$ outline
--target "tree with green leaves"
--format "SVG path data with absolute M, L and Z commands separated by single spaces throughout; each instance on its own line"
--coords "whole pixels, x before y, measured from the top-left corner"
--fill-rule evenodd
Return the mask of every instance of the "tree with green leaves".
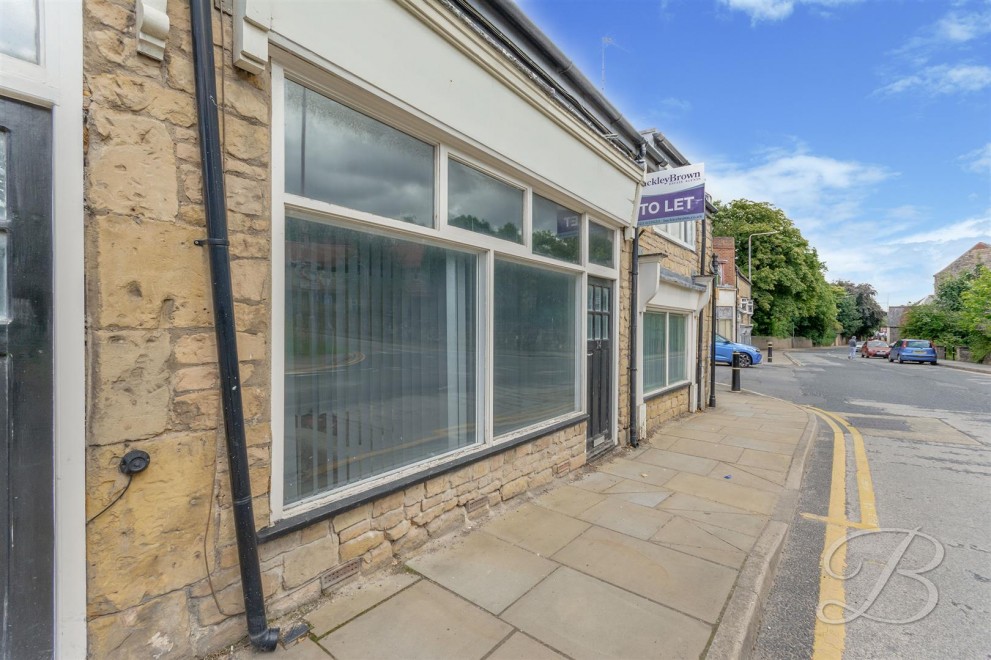
M 732 236 L 736 245 L 737 265 L 745 273 L 752 270 L 752 297 L 754 301 L 754 335 L 803 336 L 820 343 L 831 343 L 836 329 L 837 306 L 834 292 L 824 277 L 825 265 L 792 221 L 779 209 L 770 204 L 740 199 L 724 205 L 717 202 L 717 211 L 713 218 L 713 235 Z M 752 260 L 748 265 L 748 237 L 755 233 L 777 232 L 752 239 Z
M 838 320 L 842 328 L 843 335 L 849 336 L 866 337 L 873 336 L 880 328 L 884 318 L 884 312 L 876 300 L 876 291 L 869 283 L 856 284 L 842 279 L 834 283 L 843 289 L 843 296 L 838 306 Z
M 985 287 L 989 286 L 985 281 L 991 277 L 991 272 L 980 265 L 973 270 L 942 281 L 937 287 L 933 302 L 914 306 L 909 309 L 904 320 L 902 331 L 902 336 L 929 339 L 952 350 L 957 346 L 970 346 L 973 357 L 979 361 L 991 352 L 991 338 L 988 334 L 988 321 L 981 322 L 982 308 L 986 315 L 991 307 L 991 294 Z
M 960 312 L 961 324 L 974 360 L 981 361 L 991 353 L 991 270 L 978 266 L 975 270 L 968 289 L 960 294 L 961 306 Z

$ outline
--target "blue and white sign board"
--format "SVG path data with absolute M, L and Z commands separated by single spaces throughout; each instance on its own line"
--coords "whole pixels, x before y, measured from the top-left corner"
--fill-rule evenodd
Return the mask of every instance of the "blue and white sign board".
M 700 220 L 703 218 L 705 209 L 704 172 L 704 163 L 699 163 L 679 168 L 663 170 L 647 174 L 645 183 L 641 195 L 637 225 L 643 227 L 660 224 Z

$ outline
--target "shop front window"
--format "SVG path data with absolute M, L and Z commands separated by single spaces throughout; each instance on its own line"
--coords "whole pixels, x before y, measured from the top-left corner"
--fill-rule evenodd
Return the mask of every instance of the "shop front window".
M 286 220 L 285 317 L 285 502 L 291 503 L 471 445 L 480 439 L 476 429 L 477 257 L 472 254 L 292 217 Z
M 566 414 L 577 409 L 576 389 L 578 385 L 576 369 L 577 325 L 576 276 L 498 259 L 495 264 L 494 357 L 494 432 L 497 436 Z

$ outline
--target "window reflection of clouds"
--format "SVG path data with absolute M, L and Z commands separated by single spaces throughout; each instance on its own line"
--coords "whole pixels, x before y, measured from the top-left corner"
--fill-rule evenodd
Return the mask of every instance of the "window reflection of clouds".
M 448 216 L 450 224 L 481 233 L 492 235 L 522 243 L 523 203 L 523 191 L 454 160 L 448 160 Z
M 287 81 L 286 109 L 286 191 L 362 211 L 432 227 L 434 207 L 434 147 L 296 84 Z

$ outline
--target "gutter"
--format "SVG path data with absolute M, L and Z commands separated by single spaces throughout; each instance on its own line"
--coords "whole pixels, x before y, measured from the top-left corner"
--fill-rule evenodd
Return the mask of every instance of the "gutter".
M 213 303 L 225 431 L 233 505 L 233 513 L 248 633 L 252 644 L 261 651 L 274 651 L 279 639 L 279 628 L 268 628 L 266 616 L 252 503 L 240 383 L 230 266 L 222 156 L 218 116 L 212 23 L 213 4 L 206 0 L 190 0 L 190 8 L 197 111 L 208 238 L 194 243 L 207 246 L 209 251 Z

